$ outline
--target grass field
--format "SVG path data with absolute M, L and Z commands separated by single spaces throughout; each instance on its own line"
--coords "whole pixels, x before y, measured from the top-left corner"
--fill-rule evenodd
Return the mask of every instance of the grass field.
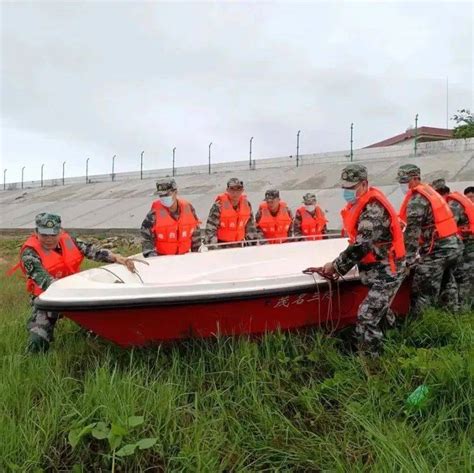
M 0 471 L 40 472 L 161 471 L 281 471 L 472 472 L 474 343 L 474 313 L 467 313 L 457 317 L 434 310 L 425 314 L 422 320 L 407 322 L 389 333 L 384 355 L 378 360 L 367 360 L 345 350 L 344 335 L 329 336 L 317 330 L 272 334 L 256 339 L 242 337 L 187 341 L 153 348 L 126 351 L 89 335 L 68 320 L 60 320 L 52 348 L 46 356 L 27 356 L 25 323 L 29 313 L 28 299 L 20 276 L 5 277 L 4 270 L 13 261 L 20 242 L 10 239 L 0 240 L 1 271 L 0 348 Z M 421 384 L 429 389 L 424 401 L 417 406 L 409 406 L 406 398 Z

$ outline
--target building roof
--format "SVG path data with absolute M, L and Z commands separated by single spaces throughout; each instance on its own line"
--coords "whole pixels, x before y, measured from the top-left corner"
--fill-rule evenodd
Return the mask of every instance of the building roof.
M 422 139 L 424 141 L 436 140 L 451 139 L 453 136 L 453 130 L 449 129 L 430 127 L 423 126 L 417 128 L 417 134 L 418 140 Z M 409 129 L 403 133 L 370 145 L 364 148 L 369 148 L 389 146 L 398 144 L 402 144 L 404 141 L 409 140 L 415 137 L 415 129 Z

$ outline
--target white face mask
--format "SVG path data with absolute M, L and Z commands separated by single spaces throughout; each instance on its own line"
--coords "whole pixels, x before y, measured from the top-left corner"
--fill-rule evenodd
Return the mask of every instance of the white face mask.
M 403 194 L 405 195 L 409 190 L 409 184 L 407 183 L 400 183 L 400 188 Z
M 172 206 L 173 202 L 173 196 L 161 196 L 163 197 L 159 197 L 159 199 L 162 205 L 169 208 L 170 207 Z
M 316 205 L 314 204 L 310 205 L 305 205 L 305 209 L 309 212 L 313 212 L 315 209 Z

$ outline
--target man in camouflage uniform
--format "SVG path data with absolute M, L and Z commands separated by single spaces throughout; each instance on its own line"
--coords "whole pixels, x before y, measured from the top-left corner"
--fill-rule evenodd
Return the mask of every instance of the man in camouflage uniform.
M 315 193 L 309 193 L 304 194 L 302 199 L 305 209 L 314 219 L 319 211 L 324 217 L 324 213 L 321 208 L 317 206 L 317 199 Z M 302 230 L 302 216 L 301 212 L 297 210 L 293 222 L 293 235 L 296 237 L 302 237 L 299 241 L 304 241 L 308 238 L 304 238 L 304 234 Z M 326 235 L 327 233 L 327 225 L 324 225 L 321 230 L 321 234 Z M 327 236 L 322 237 L 327 239 Z
M 30 334 L 28 350 L 33 353 L 47 351 L 53 339 L 54 328 L 60 314 L 56 312 L 51 312 L 38 309 L 33 305 L 37 296 L 31 295 L 32 314 L 26 326 Z M 60 216 L 52 213 L 40 213 L 35 218 L 35 233 L 44 249 L 48 251 L 55 251 L 60 252 L 59 235 L 62 230 Z M 21 262 L 26 276 L 34 282 L 44 292 L 55 280 L 51 274 L 46 270 L 38 253 L 32 247 L 26 247 L 21 253 Z M 102 249 L 79 239 L 71 237 L 78 249 L 86 258 L 96 261 L 126 265 L 130 271 L 134 272 L 134 265 L 133 261 L 106 249 Z
M 458 312 L 462 309 L 471 307 L 472 303 L 474 284 L 474 236 L 471 232 L 462 230 L 468 228 L 470 223 L 464 207 L 457 200 L 449 199 L 450 189 L 446 184 L 446 180 L 441 178 L 433 181 L 432 186 L 436 191 L 446 199 L 455 219 L 461 238 L 461 244 L 463 248 L 462 261 L 454 268 L 452 273 L 453 277 L 448 279 L 450 281 L 443 280 L 441 292 L 441 300 L 448 308 L 454 312 Z
M 206 224 L 204 241 L 208 245 L 219 243 L 217 236 L 218 230 L 220 226 L 221 207 L 222 205 L 220 201 L 216 199 L 210 210 Z M 244 190 L 243 181 L 237 178 L 232 178 L 228 180 L 226 193 L 228 194 L 233 206 L 234 210 L 237 210 L 239 205 L 239 200 Z M 256 227 L 251 205 L 249 201 L 247 201 L 250 208 L 250 216 L 245 227 L 245 231 L 244 240 L 261 240 L 261 237 Z M 235 247 L 239 247 L 243 245 L 240 243 L 232 244 L 231 242 L 221 246 L 226 248 Z
M 432 205 L 428 199 L 419 192 L 413 192 L 417 186 L 425 186 L 421 181 L 421 172 L 419 167 L 413 164 L 406 164 L 399 167 L 397 178 L 403 193 L 412 192 L 406 205 L 406 225 L 404 233 L 407 266 L 414 271 L 411 296 L 411 311 L 413 315 L 418 316 L 429 306 L 434 306 L 438 305 L 443 276 L 449 281 L 449 275 L 459 263 L 462 252 L 462 246 L 460 240 L 456 234 L 442 238 L 438 237 Z
M 156 222 L 156 213 L 152 208 L 147 214 L 141 226 L 140 232 L 142 241 L 142 251 L 145 258 L 159 255 L 156 249 L 154 229 Z M 180 209 L 177 196 L 178 192 L 177 185 L 173 178 L 163 178 L 156 181 L 157 194 L 160 200 L 169 199 L 173 203 L 168 207 L 170 215 L 173 219 L 178 220 L 180 216 Z M 201 246 L 201 236 L 199 227 L 192 233 L 191 252 L 197 252 Z M 192 213 L 197 221 L 199 222 L 196 212 L 192 204 L 188 203 Z
M 270 189 L 265 192 L 264 199 L 268 207 L 270 213 L 274 218 L 280 210 L 280 205 L 284 203 L 284 210 L 287 214 L 290 220 L 288 229 L 287 234 L 288 238 L 292 236 L 292 228 L 293 216 L 291 210 L 287 207 L 286 203 L 280 200 L 280 194 L 279 190 L 275 189 Z M 262 229 L 259 224 L 262 218 L 262 211 L 259 206 L 259 208 L 255 216 L 256 228 L 258 233 L 262 240 L 266 239 L 265 235 Z M 284 240 L 279 240 L 280 242 Z
M 372 194 L 377 191 L 381 197 L 370 198 L 366 204 L 359 208 L 360 213 L 353 230 L 356 234 L 349 245 L 335 260 L 324 265 L 323 269 L 325 273 L 336 277 L 345 275 L 357 264 L 361 282 L 369 288 L 368 294 L 358 309 L 355 333 L 358 343 L 358 351 L 374 356 L 378 355 L 383 337 L 383 324 L 393 325 L 395 318 L 390 309 L 391 304 L 404 278 L 405 270 L 403 239 L 396 212 L 379 190 L 368 187 L 368 180 L 367 170 L 364 166 L 357 164 L 351 164 L 344 168 L 341 175 L 341 185 L 344 197 L 348 204 L 345 210 L 349 211 L 357 206 L 357 201 L 365 196 L 368 191 Z M 396 259 L 392 259 L 389 253 L 394 243 L 395 237 L 399 239 L 402 250 L 401 256 Z M 391 226 L 398 225 L 398 236 L 394 237 Z M 386 208 L 382 203 L 382 197 L 386 202 Z M 370 254 L 373 262 L 367 262 Z M 392 217 L 387 209 L 392 212 Z

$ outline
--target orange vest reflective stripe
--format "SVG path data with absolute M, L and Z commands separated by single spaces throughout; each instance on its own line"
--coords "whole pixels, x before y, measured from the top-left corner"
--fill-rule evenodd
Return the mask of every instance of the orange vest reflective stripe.
M 155 241 L 155 249 L 158 254 L 169 255 L 183 254 L 190 251 L 192 242 L 192 235 L 199 223 L 196 219 L 191 209 L 190 205 L 186 200 L 178 199 L 179 213 L 179 217 L 177 221 L 171 216 L 168 208 L 161 204 L 159 200 L 153 202 L 152 209 L 155 213 L 155 223 L 153 230 Z
M 392 237 L 392 242 L 381 243 L 375 246 L 382 246 L 389 245 L 388 257 L 392 271 L 395 272 L 395 267 L 394 260 L 398 260 L 405 257 L 405 248 L 403 235 L 396 211 L 392 205 L 381 191 L 374 187 L 370 187 L 366 193 L 360 197 L 353 203 L 348 203 L 345 208 L 341 211 L 341 215 L 343 222 L 343 231 L 348 237 L 351 244 L 356 241 L 358 220 L 362 212 L 370 201 L 375 201 L 382 205 L 389 215 L 390 219 L 390 229 Z M 375 263 L 377 260 L 374 252 L 370 252 L 360 261 L 366 264 Z
M 62 231 L 59 240 L 59 245 L 61 249 L 61 253 L 53 250 L 45 250 L 40 243 L 36 234 L 31 235 L 23 245 L 20 250 L 20 258 L 26 248 L 33 248 L 39 256 L 42 264 L 45 269 L 53 278 L 58 279 L 77 273 L 84 258 L 81 252 L 68 233 Z M 45 291 L 31 279 L 27 277 L 26 289 L 36 297 Z M 20 263 L 13 269 L 19 267 L 26 276 L 26 272 L 23 263 L 20 259 Z
M 262 202 L 259 207 L 261 213 L 261 217 L 257 225 L 262 231 L 266 239 L 270 239 L 268 243 L 272 244 L 283 243 L 286 239 L 292 220 L 288 212 L 287 204 L 283 201 L 280 201 L 278 210 L 275 216 L 270 213 L 267 202 Z M 279 240 L 275 238 L 284 238 Z
M 304 206 L 302 206 L 296 210 L 300 215 L 302 220 L 301 224 L 301 228 L 303 235 L 308 236 L 312 237 L 304 239 L 308 241 L 321 240 L 323 237 L 323 232 L 327 222 L 325 215 L 321 208 L 318 206 L 315 207 L 315 213 L 314 217 L 308 212 Z
M 423 183 L 421 183 L 414 188 L 408 191 L 402 204 L 400 211 L 400 217 L 405 224 L 407 220 L 407 206 L 410 199 L 415 193 L 419 193 L 428 200 L 431 206 L 434 220 L 435 231 L 433 233 L 433 241 L 431 242 L 431 246 L 433 245 L 435 239 L 445 238 L 456 234 L 458 230 L 453 214 L 446 201 L 440 194 L 431 187 Z M 422 240 L 420 243 L 423 244 Z
M 468 219 L 468 224 L 464 226 L 458 228 L 458 232 L 461 237 L 469 235 L 474 235 L 474 203 L 469 200 L 466 196 L 461 194 L 457 192 L 451 192 L 447 197 L 447 201 L 453 200 L 459 203 L 463 208 L 465 212 Z
M 216 202 L 221 202 L 221 207 L 219 227 L 217 231 L 217 238 L 219 241 L 230 242 L 242 241 L 245 237 L 245 229 L 251 215 L 250 207 L 245 195 L 241 195 L 237 209 L 235 209 L 230 201 L 228 194 L 224 193 L 216 196 Z

